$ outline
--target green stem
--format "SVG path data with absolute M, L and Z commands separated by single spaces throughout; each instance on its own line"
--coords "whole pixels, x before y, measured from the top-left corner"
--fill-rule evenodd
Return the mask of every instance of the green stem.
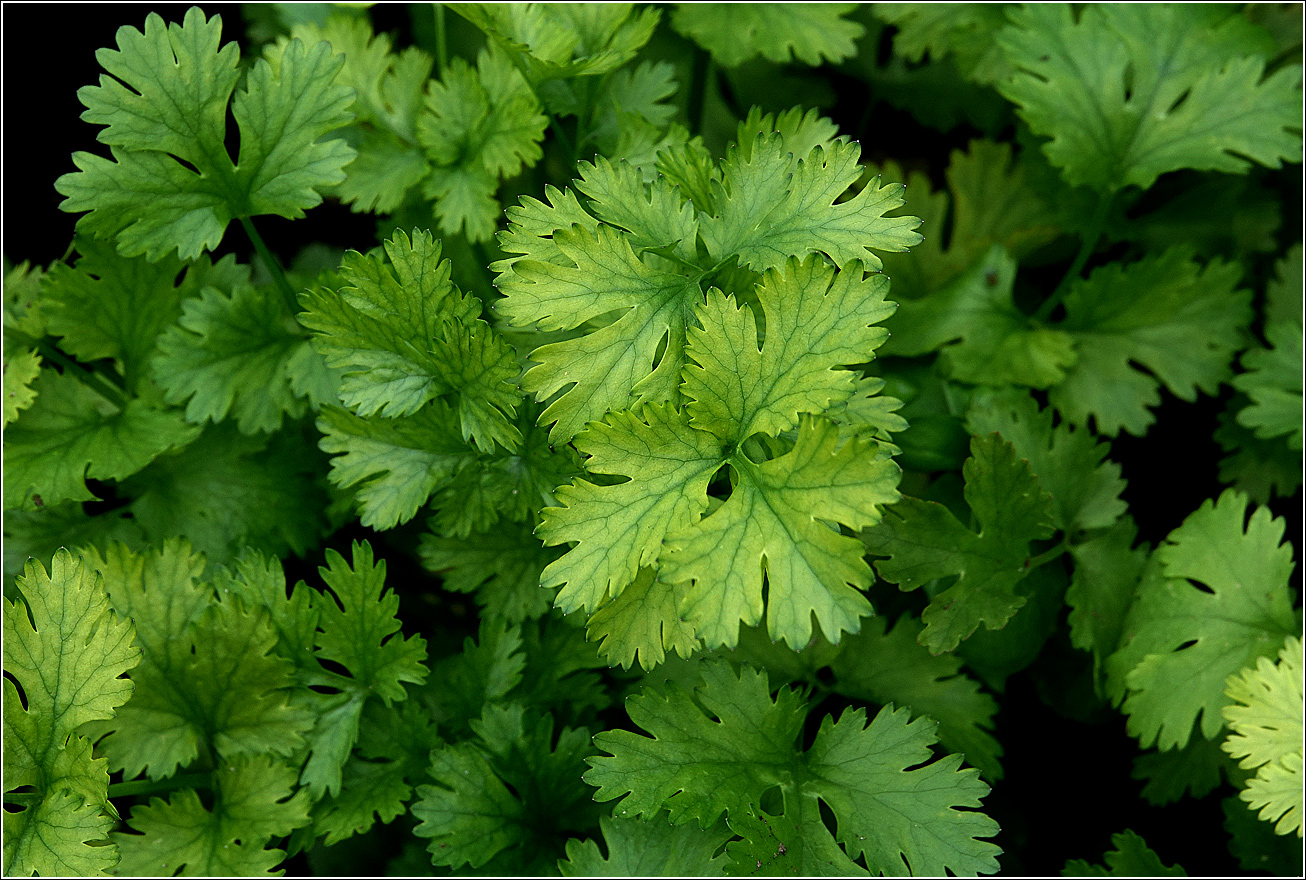
M 164 793 L 183 788 L 202 788 L 211 789 L 213 785 L 212 772 L 194 772 L 181 774 L 161 780 L 152 780 L 144 779 L 112 784 L 108 787 L 108 796 L 112 798 Z
M 1034 569 L 1057 559 L 1069 550 L 1068 539 L 1064 538 L 1056 545 L 1043 553 L 1028 559 L 1025 567 L 1027 572 Z
M 688 94 L 687 119 L 693 134 L 701 134 L 702 132 L 706 102 L 706 93 L 716 69 L 714 61 L 709 53 L 701 49 L 696 49 L 694 53 Z
M 438 2 L 435 6 L 435 22 L 438 71 L 442 75 L 448 64 L 448 56 L 445 13 L 444 4 Z
M 19 331 L 5 327 L 5 335 L 10 341 L 26 347 L 36 349 L 42 357 L 57 364 L 66 372 L 70 371 L 79 376 L 82 382 L 93 389 L 109 402 L 121 409 L 125 408 L 127 398 L 122 379 L 105 366 L 99 365 L 89 368 L 71 359 L 56 347 L 43 339 L 37 339 Z
M 251 217 L 241 217 L 240 221 L 260 258 L 268 269 L 283 297 L 291 315 L 296 315 L 299 310 L 299 304 L 295 293 L 279 262 L 270 251 L 254 227 Z
M 1086 233 L 1082 238 L 1080 249 L 1058 286 L 1033 315 L 1031 320 L 1040 324 L 1045 323 L 1057 306 L 1061 303 L 1073 282 L 1079 278 L 1080 273 L 1095 249 L 1104 231 L 1107 218 L 1112 201 L 1113 193 L 1103 193 L 1100 198 L 1098 205 L 1086 229 Z

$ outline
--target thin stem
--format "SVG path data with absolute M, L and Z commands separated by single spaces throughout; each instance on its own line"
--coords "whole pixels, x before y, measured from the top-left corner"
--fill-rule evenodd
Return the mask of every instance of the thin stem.
M 1069 550 L 1069 545 L 1068 540 L 1064 538 L 1056 545 L 1043 553 L 1028 559 L 1025 565 L 1027 572 L 1055 560 L 1065 553 Z
M 241 217 L 240 221 L 260 258 L 268 269 L 283 297 L 291 315 L 297 314 L 299 310 L 298 300 L 294 291 L 279 262 L 270 251 L 254 227 L 251 217 Z
M 1096 247 L 1104 231 L 1106 221 L 1112 201 L 1113 193 L 1106 193 L 1101 195 L 1098 205 L 1082 239 L 1081 246 L 1074 260 L 1057 287 L 1034 314 L 1031 319 L 1037 323 L 1045 323 L 1057 306 L 1061 303 L 1073 282 L 1077 279 Z
M 93 389 L 109 402 L 121 409 L 125 408 L 127 397 L 122 383 L 122 379 L 106 367 L 98 366 L 90 368 L 74 361 L 53 345 L 42 339 L 37 339 L 19 331 L 6 327 L 4 333 L 10 341 L 26 347 L 36 349 L 42 357 L 56 363 L 66 372 L 70 371 L 79 376 L 82 382 Z
M 446 30 L 445 9 L 443 3 L 435 3 L 435 12 L 436 43 L 438 70 L 442 75 L 448 64 L 448 54 Z
M 163 793 L 187 787 L 196 788 L 212 788 L 213 783 L 212 772 L 196 772 L 181 774 L 161 780 L 136 780 L 112 784 L 108 788 L 108 797 L 113 798 Z

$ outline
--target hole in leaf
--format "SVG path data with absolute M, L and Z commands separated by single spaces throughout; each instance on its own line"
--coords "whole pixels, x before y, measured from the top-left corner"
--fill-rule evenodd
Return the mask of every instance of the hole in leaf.
M 1188 98 L 1191 92 L 1191 89 L 1185 89 L 1170 105 L 1166 112 L 1168 114 L 1175 112 Z
M 9 672 L 5 670 L 4 676 L 14 687 L 24 710 L 28 709 L 28 701 L 26 697 L 25 692 L 15 677 Z
M 1192 647 L 1197 644 L 1197 639 L 1192 639 L 1185 642 L 1179 646 L 1175 649 L 1175 653 L 1186 650 Z
M 731 469 L 728 464 L 722 464 L 709 483 L 708 490 L 708 496 L 724 501 L 728 500 L 732 493 L 733 483 Z
M 659 341 L 653 357 L 650 370 L 656 370 L 660 364 L 666 352 L 669 341 L 669 331 L 662 335 Z
M 1207 594 L 1214 595 L 1215 591 L 1207 585 L 1191 578 L 1186 578 L 1187 583 L 1194 588 Z
M 334 673 L 343 677 L 352 678 L 352 676 L 347 668 L 338 662 L 326 658 L 318 657 L 319 663 L 329 672 Z

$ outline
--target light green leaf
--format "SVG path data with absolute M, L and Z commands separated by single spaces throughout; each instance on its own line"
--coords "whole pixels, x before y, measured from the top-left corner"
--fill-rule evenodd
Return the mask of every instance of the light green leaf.
M 49 574 L 37 560 L 29 561 L 17 584 L 22 600 L 4 599 L 4 792 L 27 787 L 25 809 L 5 810 L 3 858 L 5 875 L 99 875 L 112 869 L 117 860 L 116 848 L 102 845 L 117 815 L 108 799 L 109 778 L 105 759 L 92 757 L 91 741 L 75 732 L 83 724 L 109 718 L 131 696 L 133 684 L 123 676 L 141 661 L 141 651 L 133 645 L 133 623 L 118 617 L 110 607 L 101 575 L 62 548 L 54 556 Z
M 561 391 L 541 416 L 541 423 L 557 422 L 549 434 L 555 443 L 565 441 L 608 412 L 634 408 L 638 403 L 675 401 L 683 364 L 686 328 L 693 320 L 693 306 L 703 297 L 696 280 L 667 269 L 657 268 L 637 255 L 628 238 L 610 226 L 599 226 L 595 234 L 582 225 L 553 231 L 552 241 L 566 263 L 518 260 L 499 282 L 505 297 L 497 308 L 515 327 L 533 325 L 545 331 L 585 328 L 577 338 L 543 345 L 530 354 L 537 364 L 526 373 L 521 386 L 543 402 Z M 612 318 L 600 327 L 589 324 L 606 317 Z
M 614 598 L 604 604 L 592 614 L 587 624 L 586 635 L 592 641 L 599 642 L 599 652 L 612 664 L 630 668 L 638 655 L 641 667 L 647 671 L 662 663 L 671 650 L 687 659 L 700 645 L 693 626 L 682 616 L 681 607 L 690 589 L 690 583 L 670 584 L 658 582 L 654 568 L 641 568 L 634 579 Z
M 697 311 L 700 326 L 691 327 L 683 390 L 693 427 L 711 431 L 725 442 L 740 444 L 758 431 L 772 436 L 795 427 L 800 413 L 817 414 L 850 398 L 856 387 L 857 374 L 847 367 L 870 360 L 873 352 L 889 335 L 885 329 L 872 326 L 892 314 L 895 305 L 884 300 L 890 284 L 884 275 L 864 276 L 860 262 L 854 261 L 838 272 L 812 256 L 801 262 L 793 257 L 780 269 L 768 270 L 755 293 L 764 317 L 765 342 L 759 345 L 758 315 L 714 288 Z
M 4 356 L 3 379 L 3 394 L 4 400 L 3 423 L 5 427 L 17 419 L 21 411 L 31 406 L 38 392 L 31 386 L 41 370 L 41 359 L 35 350 L 6 345 Z
M 730 457 L 732 491 L 725 503 L 700 521 L 669 533 L 661 559 L 660 579 L 671 584 L 693 578 L 695 583 L 682 602 L 681 613 L 708 647 L 737 644 L 739 625 L 755 625 L 763 615 L 763 578 L 767 586 L 767 625 L 771 639 L 782 639 L 797 650 L 811 639 L 813 613 L 825 637 L 836 643 L 842 631 L 857 632 L 860 619 L 872 611 L 861 590 L 869 586 L 873 578 L 860 542 L 837 531 L 840 524 L 856 530 L 879 522 L 883 508 L 898 499 L 897 484 L 901 471 L 872 439 L 852 438 L 840 445 L 837 427 L 826 421 L 803 418 L 793 450 L 758 465 L 740 451 Z
M 871 250 L 904 251 L 923 240 L 914 230 L 919 224 L 918 217 L 884 216 L 903 204 L 902 184 L 881 184 L 874 179 L 852 198 L 836 202 L 860 178 L 860 146 L 839 140 L 826 147 L 815 147 L 795 165 L 782 134 L 759 134 L 753 145 L 732 147 L 721 167 L 722 181 L 712 186 L 717 215 L 699 220 L 703 239 L 712 258 L 723 261 L 737 254 L 742 264 L 758 271 L 781 266 L 791 256 L 803 257 L 809 253 L 825 253 L 839 266 L 858 259 L 871 271 L 881 269 L 881 261 Z

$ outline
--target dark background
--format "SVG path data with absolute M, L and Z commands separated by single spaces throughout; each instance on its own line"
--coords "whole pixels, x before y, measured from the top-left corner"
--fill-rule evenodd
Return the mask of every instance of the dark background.
M 1056 874 L 1069 857 L 1100 863 L 1111 834 L 1132 827 L 1168 864 L 1179 862 L 1194 875 L 1240 873 L 1228 852 L 1219 797 L 1235 794 L 1227 784 L 1216 795 L 1157 808 L 1140 799 L 1141 783 L 1129 777 L 1138 744 L 1125 734 L 1125 716 L 1109 711 L 1088 722 L 1071 720 L 1043 703 L 1037 677 L 1029 671 L 1012 676 L 1001 699 L 996 736 L 1005 748 L 1006 779 L 985 799 L 985 810 L 1002 825 L 1003 873 Z M 121 24 L 141 28 L 149 11 L 180 22 L 189 4 L 5 4 L 0 12 L 3 35 L 3 230 L 0 245 L 7 260 L 45 265 L 61 256 L 71 241 L 76 217 L 59 211 L 54 179 L 74 169 L 69 155 L 76 149 L 108 154 L 94 138 L 100 127 L 81 122 L 77 89 L 99 79 L 94 50 L 115 45 L 114 33 Z M 1112 442 L 1111 459 L 1121 464 L 1128 483 L 1126 499 L 1141 529 L 1140 539 L 1157 543 L 1203 502 L 1222 491 L 1215 474 L 1221 450 L 1211 437 L 1231 392 L 1226 388 L 1221 396 L 1185 403 L 1164 392 L 1156 423 L 1144 439 L 1124 435 Z M 260 229 L 273 249 L 289 255 L 308 236 L 332 235 L 331 245 L 364 249 L 373 244 L 374 222 L 331 202 L 312 210 L 305 224 L 260 217 Z M 939 181 L 950 150 L 962 147 L 979 133 L 962 128 L 945 136 L 916 124 L 910 115 L 879 105 L 877 130 L 894 133 L 893 143 L 876 145 L 885 155 L 926 161 Z M 1300 166 L 1291 166 L 1280 175 L 1288 200 L 1285 234 L 1300 241 Z M 1271 505 L 1274 514 L 1287 518 L 1287 535 L 1300 553 L 1301 493 Z M 207 15 L 222 14 L 224 41 L 241 39 L 244 29 L 238 5 L 204 4 Z M 379 30 L 406 28 L 408 17 L 404 6 L 380 6 L 372 11 Z M 866 87 L 830 71 L 840 102 L 867 103 Z M 238 224 L 231 224 L 220 248 L 249 259 L 249 246 Z M 406 582 L 401 573 L 411 563 L 380 547 L 377 555 L 388 555 L 394 583 Z M 360 527 L 330 540 L 342 546 L 352 537 L 382 537 Z M 287 863 L 292 874 L 308 871 L 302 856 Z M 392 545 L 403 541 L 397 533 L 381 540 Z M 1046 651 L 1070 650 L 1052 642 Z M 1294 576 L 1300 598 L 1301 569 Z

